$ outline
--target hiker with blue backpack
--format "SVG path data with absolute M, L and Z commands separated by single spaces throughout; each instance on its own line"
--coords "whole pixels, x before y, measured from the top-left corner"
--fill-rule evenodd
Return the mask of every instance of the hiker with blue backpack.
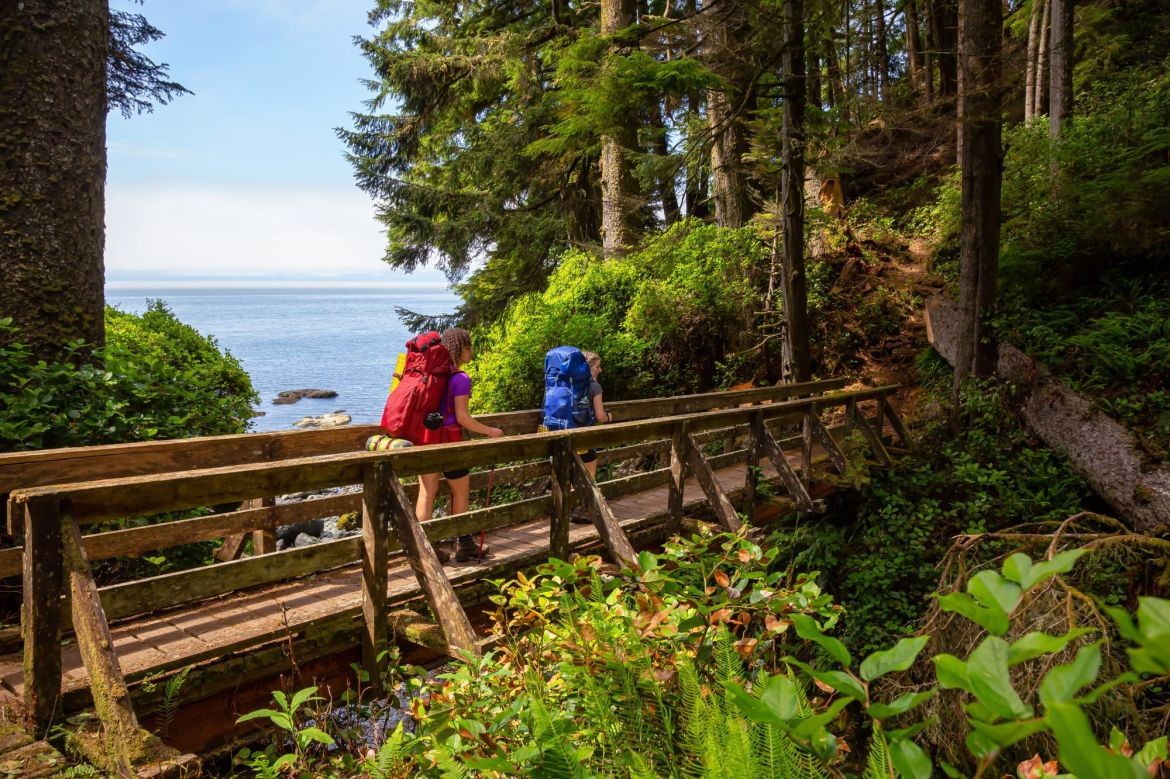
M 548 351 L 545 361 L 545 397 L 541 430 L 564 430 L 612 421 L 611 415 L 604 408 L 602 387 L 597 379 L 601 372 L 601 358 L 597 353 L 570 346 L 561 346 Z M 579 453 L 586 469 L 592 478 L 596 478 L 597 452 L 594 448 Z M 571 521 L 585 525 L 592 520 L 586 514 L 580 510 L 572 512 Z

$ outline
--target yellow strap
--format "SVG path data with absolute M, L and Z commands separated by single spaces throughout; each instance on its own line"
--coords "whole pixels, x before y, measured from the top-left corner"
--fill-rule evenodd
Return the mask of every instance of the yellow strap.
M 392 377 L 389 392 L 392 393 L 398 385 L 404 371 L 406 358 L 406 353 L 399 353 L 396 358 L 395 367 Z

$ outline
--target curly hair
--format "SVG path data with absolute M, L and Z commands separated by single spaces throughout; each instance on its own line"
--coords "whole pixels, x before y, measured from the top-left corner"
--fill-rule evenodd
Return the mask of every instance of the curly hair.
M 452 362 L 457 364 L 464 348 L 472 346 L 470 335 L 467 330 L 460 328 L 449 328 L 442 333 L 441 338 L 442 345 L 446 348 L 451 357 Z

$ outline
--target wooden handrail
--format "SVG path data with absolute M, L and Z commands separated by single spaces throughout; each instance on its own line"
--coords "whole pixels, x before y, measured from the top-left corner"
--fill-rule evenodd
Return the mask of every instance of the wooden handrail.
M 318 455 L 359 451 L 368 437 L 382 431 L 377 425 L 360 425 L 320 430 L 292 430 L 92 446 L 0 453 L 0 496 L 22 488 L 198 469 L 209 462 L 227 465 L 268 462 Z M 701 411 L 744 403 L 768 402 L 840 389 L 846 382 L 842 378 L 803 383 L 709 393 L 608 403 L 606 408 L 618 418 L 628 420 Z M 533 433 L 541 419 L 537 409 L 481 415 L 477 418 L 510 434 Z
M 746 423 L 758 411 L 766 420 L 789 416 L 797 422 L 804 411 L 846 406 L 850 402 L 879 399 L 892 392 L 896 385 L 869 389 L 834 393 L 820 397 L 783 401 L 760 407 L 736 408 L 565 430 L 377 452 L 355 452 L 293 459 L 275 463 L 254 464 L 68 484 L 49 485 L 15 491 L 9 500 L 17 505 L 32 498 L 53 496 L 72 500 L 74 515 L 79 523 L 91 523 L 132 515 L 162 512 L 304 490 L 360 483 L 363 465 L 386 458 L 399 476 L 403 476 L 550 456 L 554 441 L 567 438 L 576 449 L 616 446 L 654 438 L 669 438 L 678 424 L 685 421 L 693 432 Z

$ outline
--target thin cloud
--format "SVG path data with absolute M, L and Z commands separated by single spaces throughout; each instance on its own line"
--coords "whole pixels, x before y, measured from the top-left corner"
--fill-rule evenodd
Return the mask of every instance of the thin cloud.
M 373 205 L 364 194 L 348 188 L 322 188 L 142 186 L 138 187 L 111 187 L 107 192 L 106 270 L 115 274 L 234 276 L 309 274 L 332 275 L 388 271 L 382 260 L 386 240 L 381 225 L 375 221 Z

